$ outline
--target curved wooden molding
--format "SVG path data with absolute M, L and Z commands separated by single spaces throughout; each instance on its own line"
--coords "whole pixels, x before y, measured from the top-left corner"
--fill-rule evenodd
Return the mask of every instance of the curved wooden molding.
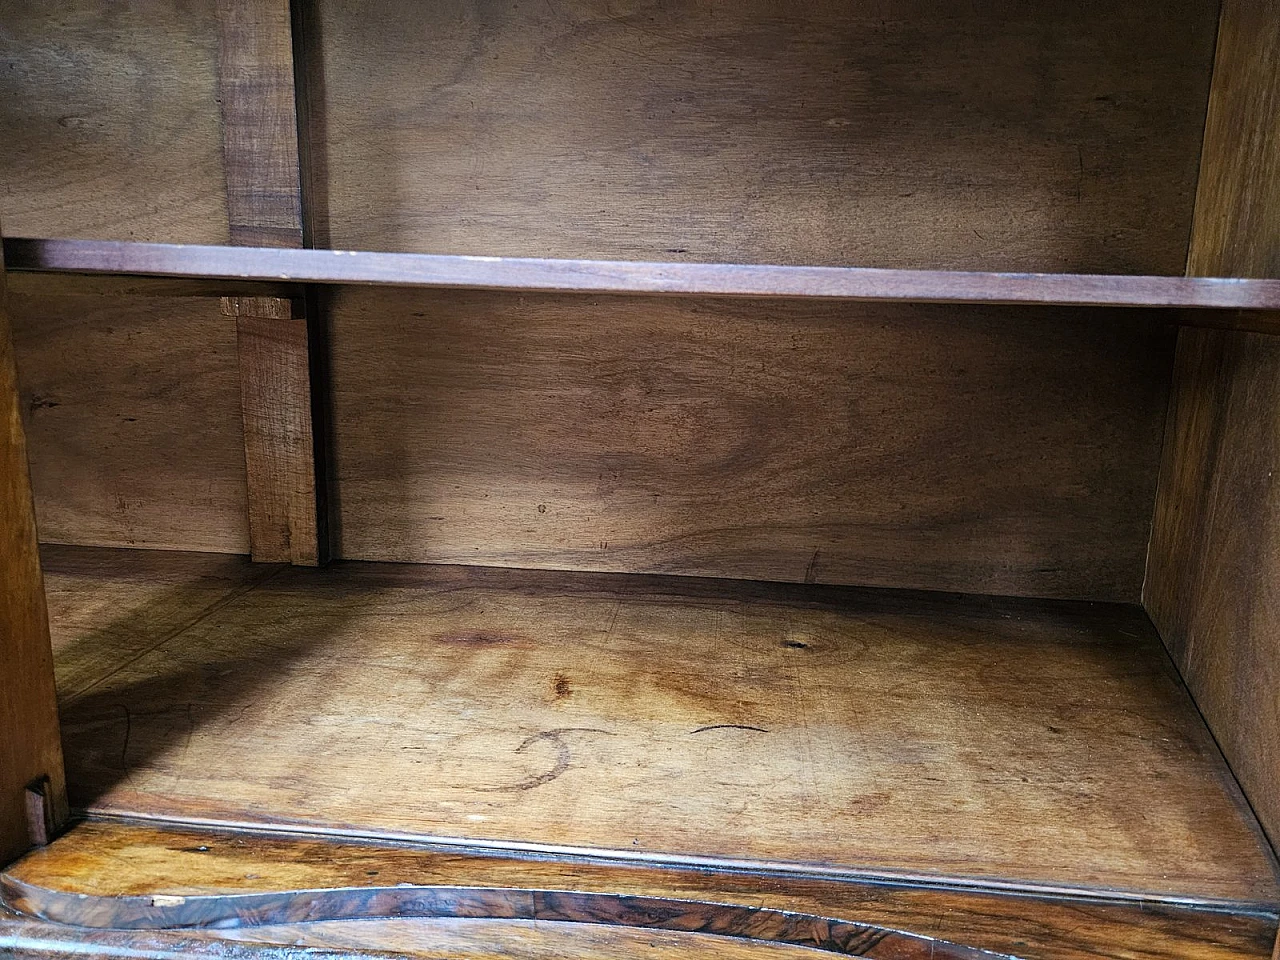
M 306 890 L 266 893 L 196 896 L 89 896 L 52 890 L 4 876 L 0 881 L 3 903 L 18 912 L 53 922 L 85 927 L 122 929 L 229 928 L 322 921 L 397 918 L 511 919 L 596 924 L 712 935 L 813 948 L 836 954 L 886 960 L 991 960 L 1005 955 L 879 926 L 776 909 L 668 898 L 568 891 L 448 886 L 408 886 Z

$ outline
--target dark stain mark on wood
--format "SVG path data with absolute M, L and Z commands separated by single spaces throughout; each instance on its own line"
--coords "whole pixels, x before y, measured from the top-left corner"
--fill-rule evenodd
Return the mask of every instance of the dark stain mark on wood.
M 553 686 L 555 699 L 558 700 L 570 697 L 573 692 L 569 679 L 562 674 L 557 674 L 554 680 Z
M 59 407 L 61 402 L 52 398 L 37 395 L 33 395 L 28 404 L 28 408 L 29 412 L 34 414 L 38 409 L 49 409 Z

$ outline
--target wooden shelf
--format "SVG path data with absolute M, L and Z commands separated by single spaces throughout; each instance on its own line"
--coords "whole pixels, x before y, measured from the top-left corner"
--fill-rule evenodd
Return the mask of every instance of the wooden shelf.
M 459 843 L 499 850 L 842 879 L 855 878 L 1273 910 L 1280 896 L 1273 857 L 1143 613 L 1134 607 L 668 578 L 352 563 L 321 570 L 256 566 L 238 557 L 54 547 L 44 557 L 73 805 L 93 813 L 228 826 L 275 826 L 316 835 Z
M 381 285 L 556 292 L 927 302 L 1280 310 L 1280 280 L 1158 276 L 992 273 L 810 266 L 570 260 L 164 244 L 81 240 L 44 240 L 9 238 L 4 240 L 4 259 L 11 270 L 248 281 Z

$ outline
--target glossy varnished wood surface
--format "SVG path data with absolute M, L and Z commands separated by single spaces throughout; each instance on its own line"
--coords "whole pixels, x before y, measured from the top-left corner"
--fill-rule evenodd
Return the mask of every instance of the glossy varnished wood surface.
M 110 0 L 68 0 L 52 3 L 5 0 L 0 5 L 0 142 L 5 145 L 0 162 L 0 193 L 6 230 L 18 235 L 220 243 L 228 240 L 226 194 L 217 88 L 218 30 L 214 0 L 194 0 L 180 4 L 123 5 Z
M 156 896 L 96 898 L 33 886 L 5 876 L 0 879 L 0 894 L 16 910 L 56 922 L 94 928 L 123 929 L 206 927 L 355 920 L 386 917 L 526 920 L 541 923 L 589 924 L 710 935 L 713 941 L 703 945 L 713 952 L 719 939 L 806 947 L 828 953 L 882 960 L 997 960 L 998 955 L 978 949 L 852 921 L 777 910 L 766 907 L 692 901 L 671 898 L 522 888 L 422 887 L 410 886 L 166 898 Z
M 315 93 L 324 126 L 312 138 L 324 153 L 331 245 L 357 249 L 616 259 L 813 263 L 973 269 L 1182 273 L 1217 9 L 1214 2 L 981 4 L 930 2 L 851 4 L 825 0 L 784 7 L 767 0 L 740 3 L 570 0 L 545 3 L 449 1 L 425 16 L 392 0 L 360 4 L 321 0 L 311 45 L 320 50 L 324 86 Z
M 363 250 L 309 250 L 82 240 L 55 240 L 12 237 L 5 241 L 5 252 L 14 269 L 256 281 L 282 281 L 573 293 L 615 293 L 919 302 L 1205 308 L 1256 310 L 1280 310 L 1280 280 L 1140 275 L 1100 275 L 1061 273 L 995 273 L 773 264 L 564 260 L 511 257 L 379 252 Z
M 235 320 L 222 316 L 217 298 L 62 294 L 29 288 L 10 297 L 40 535 L 45 542 L 249 552 L 245 455 L 241 420 Z
M 401 890 L 409 900 L 441 886 L 475 891 L 563 891 L 691 904 L 717 904 L 811 915 L 835 915 L 1006 954 L 1057 960 L 1092 957 L 1221 959 L 1267 956 L 1276 923 L 1275 911 L 1211 913 L 1186 907 L 1024 897 L 956 890 L 604 864 L 585 861 L 514 859 L 472 851 L 342 842 L 318 838 L 163 827 L 107 821 L 80 824 L 53 845 L 8 870 L 8 893 L 13 904 L 70 911 L 85 896 L 81 919 L 158 923 L 214 917 L 236 905 L 219 897 L 330 890 L 324 902 L 311 901 L 310 918 L 332 911 L 378 913 L 387 891 Z M 242 928 L 208 931 L 208 936 L 315 946 L 390 950 L 433 957 L 453 949 L 459 956 L 492 955 L 541 956 L 557 947 L 579 957 L 610 950 L 629 958 L 633 953 L 683 956 L 687 950 L 714 950 L 716 956 L 737 956 L 732 941 L 698 938 L 695 944 L 670 936 L 642 945 L 616 928 L 583 925 L 544 932 L 494 918 L 465 924 L 418 920 L 269 923 L 274 917 L 297 912 L 308 894 L 240 902 Z
M 1164 416 L 1173 331 L 1157 317 L 1064 309 L 748 302 L 340 288 L 330 299 L 337 554 L 349 558 L 683 574 L 1129 600 L 1139 596 Z
M 25 433 L 21 415 L 21 401 L 7 309 L 4 260 L 0 256 L 0 864 L 5 864 L 56 828 L 67 812 L 48 618 L 39 556 Z M 29 813 L 28 788 L 43 780 L 48 800 Z
M 80 633 L 74 605 L 94 597 L 90 575 L 68 547 L 46 555 L 57 659 L 75 663 L 80 690 L 62 704 L 74 804 L 100 812 L 231 822 L 273 823 L 381 836 L 456 837 L 526 849 L 592 848 L 620 858 L 763 863 L 816 874 L 948 877 L 985 885 L 1126 891 L 1132 895 L 1270 902 L 1277 896 L 1273 862 L 1141 614 L 1129 608 L 960 600 L 915 595 L 475 569 L 342 564 L 329 571 L 284 568 L 241 595 L 209 605 L 191 624 L 156 643 L 131 642 L 128 629 Z M 135 588 L 138 609 L 175 588 L 110 574 L 115 597 Z M 79 572 L 75 590 L 58 591 L 63 556 Z M 97 683 L 87 680 L 95 656 L 103 663 Z

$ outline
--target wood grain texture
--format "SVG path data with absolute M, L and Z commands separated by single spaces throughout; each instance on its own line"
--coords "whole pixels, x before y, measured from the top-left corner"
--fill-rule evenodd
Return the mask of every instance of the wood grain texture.
M 316 565 L 322 560 L 317 494 L 317 468 L 312 416 L 312 392 L 307 323 L 300 301 L 257 297 L 222 298 L 223 315 L 235 317 L 248 490 L 249 529 L 252 558 L 258 561 Z
M 1277 145 L 1280 127 L 1280 7 L 1272 0 L 1223 0 L 1205 132 L 1187 274 L 1193 276 L 1280 277 L 1280 149 Z
M 732 944 L 743 941 L 806 947 L 826 953 L 882 960 L 1000 960 L 996 953 L 843 919 L 774 910 L 766 907 L 697 902 L 660 897 L 513 888 L 420 887 L 410 886 L 162 898 L 156 896 L 96 898 L 33 886 L 6 876 L 0 878 L 0 893 L 9 905 L 25 913 L 61 923 L 105 929 L 131 929 L 233 926 L 333 920 L 338 921 L 401 917 L 525 920 L 542 923 L 592 924 L 710 935 L 712 951 L 724 936 Z
M 22 409 L 28 434 L 40 535 L 47 542 L 249 552 L 245 464 L 234 322 L 222 317 L 217 299 L 178 297 L 59 296 L 36 293 L 11 296 L 17 358 L 22 377 Z
M 333 352 L 334 454 L 341 557 L 869 584 L 979 592 L 1134 600 L 1139 596 L 1171 359 L 1171 331 L 1158 318 L 1044 309 L 1030 327 L 1017 309 L 501 295 L 342 288 L 328 302 Z
M 1280 536 L 1280 489 L 1273 476 L 1280 456 L 1280 349 L 1271 338 L 1247 332 L 1181 331 L 1144 598 L 1154 620 L 1273 843 L 1280 843 Z M 1223 7 L 1187 272 L 1249 277 L 1280 276 L 1280 123 L 1280 5 L 1262 0 L 1226 0 Z
M 205 931 L 117 931 L 84 929 L 13 916 L 0 908 L 0 948 L 10 960 L 71 960 L 91 951 L 128 960 L 408 960 L 588 960 L 693 960 L 713 955 L 719 960 L 803 960 L 815 956 L 810 948 L 743 940 L 728 940 L 700 934 L 522 920 L 471 920 L 349 921 Z
M 1140 610 L 1027 601 L 961 601 L 920 594 L 402 565 L 342 564 L 328 571 L 288 567 L 141 654 L 122 630 L 82 637 L 66 611 L 53 623 L 58 656 L 101 657 L 101 679 L 62 706 L 74 805 L 102 813 L 276 824 L 377 836 L 457 837 L 510 849 L 594 850 L 616 859 L 723 864 L 812 875 L 918 877 L 1018 889 L 1105 890 L 1112 896 L 1276 902 L 1275 863 Z M 95 594 L 83 568 L 74 590 L 58 591 L 59 566 L 50 560 L 45 573 L 65 606 Z M 138 581 L 138 608 L 149 606 L 154 591 Z
M 1174 3 L 848 3 L 826 0 L 783 8 L 768 0 L 741 3 L 567 0 L 541 4 L 449 0 L 426 18 L 391 0 L 359 5 L 318 0 L 324 84 L 314 95 L 322 114 L 331 240 L 336 247 L 493 255 L 843 264 L 981 269 L 1182 273 L 1212 48 L 1216 3 L 1189 0 Z
M 1235 960 L 1268 957 L 1276 923 L 1275 911 L 1212 912 L 1181 906 L 1030 897 L 947 889 L 593 863 L 588 861 L 514 859 L 472 850 L 392 846 L 303 837 L 93 821 L 76 825 L 73 835 L 30 855 L 7 871 L 11 880 L 77 897 L 116 898 L 212 896 L 304 890 L 461 886 L 471 889 L 550 890 L 733 905 L 816 915 L 841 915 L 1000 953 L 1054 960 L 1104 958 L 1158 960 Z M 533 960 L 602 954 L 685 957 L 699 950 L 736 958 L 731 942 L 657 934 L 657 940 L 638 941 L 619 928 L 482 920 L 415 919 L 275 924 L 203 932 L 205 936 L 318 947 L 392 951 L 417 957 L 519 956 Z M 775 945 L 767 951 L 790 957 L 788 948 Z M 758 943 L 750 953 L 766 952 Z
M 301 248 L 303 231 L 290 12 L 288 0 L 259 0 L 249 3 L 232 0 L 217 0 L 220 60 L 218 73 L 230 243 L 240 246 Z
M 214 0 L 192 0 L 178 4 L 123 4 L 110 0 L 70 0 L 54 3 L 0 0 L 0 142 L 6 146 L 0 159 L 0 186 L 6 230 L 17 235 L 221 243 L 228 239 L 226 197 L 217 96 L 218 32 Z
M 6 255 L 17 269 L 137 275 L 176 278 L 226 278 L 238 281 L 277 281 L 505 290 L 520 292 L 611 293 L 956 303 L 1011 303 L 1274 311 L 1280 307 L 1280 280 L 1259 280 L 1115 275 L 982 273 L 839 267 L 760 265 L 733 263 L 693 263 L 560 260 L 391 253 L 344 250 L 303 250 L 12 238 L 5 241 Z
M 47 604 L 56 650 L 55 664 L 58 693 L 65 699 L 78 697 L 103 678 L 184 631 L 276 571 L 251 563 L 246 557 L 187 552 L 74 547 L 46 543 L 41 549 L 42 564 L 55 574 L 46 581 Z
M 1273 842 L 1280 842 L 1280 486 L 1274 477 L 1280 453 L 1280 343 L 1265 335 L 1187 329 L 1180 334 L 1175 379 L 1145 594 L 1145 604 Z
M 28 787 L 44 778 L 54 828 L 66 816 L 67 810 L 49 628 L 40 563 L 18 383 L 6 306 L 4 261 L 0 257 L 0 864 L 6 863 L 38 841 L 44 824 L 29 822 Z

